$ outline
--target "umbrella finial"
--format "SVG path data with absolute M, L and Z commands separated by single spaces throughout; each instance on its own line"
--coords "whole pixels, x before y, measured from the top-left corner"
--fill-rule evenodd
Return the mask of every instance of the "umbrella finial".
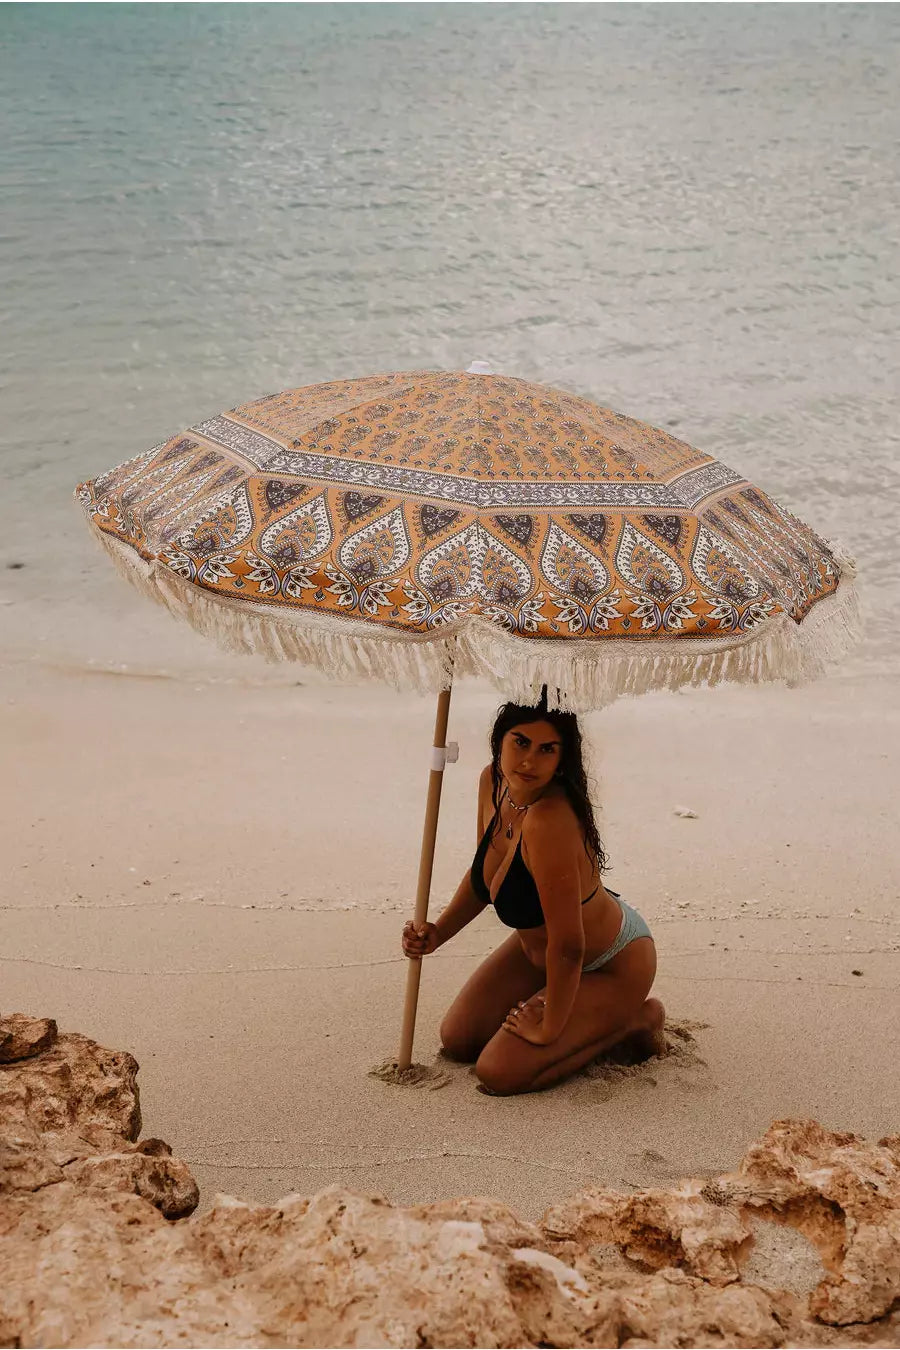
M 495 373 L 492 365 L 488 362 L 480 360 L 474 360 L 467 369 L 466 373 L 485 374 L 491 374 Z

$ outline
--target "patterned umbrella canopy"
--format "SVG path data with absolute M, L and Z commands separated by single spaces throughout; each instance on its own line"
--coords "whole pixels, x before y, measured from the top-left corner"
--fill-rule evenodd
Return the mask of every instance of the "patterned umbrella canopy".
M 572 709 L 600 708 L 621 693 L 724 680 L 800 679 L 817 673 L 852 644 L 858 621 L 851 563 L 739 473 L 673 436 L 566 392 L 494 374 L 413 372 L 334 382 L 271 395 L 199 424 L 80 487 L 77 495 L 102 541 L 132 580 L 198 628 L 232 648 L 319 665 L 338 678 L 372 677 L 425 692 L 448 687 L 452 672 L 485 675 L 513 697 L 535 697 L 543 683 Z

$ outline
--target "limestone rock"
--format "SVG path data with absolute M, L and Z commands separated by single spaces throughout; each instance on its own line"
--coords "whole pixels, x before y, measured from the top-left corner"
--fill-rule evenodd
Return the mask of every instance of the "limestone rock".
M 0 1346 L 405 1346 L 752 1347 L 895 1346 L 900 1344 L 900 1139 L 892 1135 L 875 1144 L 804 1121 L 778 1121 L 749 1151 L 736 1172 L 633 1195 L 592 1188 L 550 1209 L 539 1224 L 526 1223 L 500 1201 L 479 1197 L 401 1208 L 381 1196 L 331 1187 L 310 1198 L 291 1194 L 275 1205 L 255 1205 L 219 1195 L 206 1215 L 183 1218 L 197 1203 L 197 1190 L 188 1170 L 158 1138 L 137 1142 L 136 1063 L 79 1036 L 65 1035 L 31 1057 L 0 1068 Z
M 20 1013 L 0 1017 L 0 1063 L 12 1062 L 32 1056 L 39 1053 L 51 1045 L 57 1036 L 57 1024 L 53 1019 L 32 1018 Z
M 178 1159 L 143 1154 L 138 1148 L 113 1154 L 87 1156 L 71 1163 L 65 1168 L 64 1177 L 76 1184 L 94 1189 L 110 1189 L 133 1192 L 153 1204 L 166 1218 L 173 1219 L 192 1213 L 199 1203 L 199 1189 L 186 1164 Z
M 886 1149 L 890 1152 L 900 1161 L 900 1134 L 893 1134 L 884 1137 L 878 1141 L 880 1146 Z
M 751 1233 L 735 1209 L 709 1202 L 704 1196 L 704 1183 L 693 1180 L 672 1191 L 646 1191 L 633 1196 L 593 1189 L 581 1192 L 563 1204 L 552 1208 L 543 1218 L 542 1227 L 547 1237 L 583 1245 L 617 1244 L 626 1257 L 653 1269 L 677 1265 L 715 1285 L 723 1285 L 739 1279 L 739 1253 L 751 1243 Z
M 5 1273 L 0 1285 L 0 1346 L 37 1345 L 57 1346 L 119 1344 L 118 1338 L 95 1339 L 84 1331 L 98 1321 L 112 1324 L 112 1310 L 118 1306 L 123 1322 L 140 1321 L 140 1313 L 129 1305 L 138 1304 L 149 1287 L 162 1302 L 172 1279 L 166 1275 L 167 1255 L 165 1243 L 151 1241 L 156 1229 L 171 1230 L 171 1226 L 151 1204 L 134 1194 L 85 1190 L 65 1180 L 32 1193 L 19 1192 L 0 1199 L 0 1269 Z M 122 1345 L 134 1344 L 123 1336 Z
M 33 1191 L 65 1179 L 62 1169 L 51 1157 L 34 1135 L 26 1132 L 4 1134 L 0 1139 L 0 1195 L 14 1190 Z
M 129 1053 L 105 1050 L 83 1035 L 69 1033 L 57 1037 L 49 1047 L 32 1057 L 0 1066 L 0 1118 L 7 1126 L 13 1122 L 28 1123 L 41 1132 L 74 1130 L 81 1132 L 88 1126 L 98 1127 L 130 1140 L 136 1139 L 140 1133 L 141 1121 L 136 1075 L 139 1065 Z
M 0 1322 L 20 1344 L 89 1345 L 318 1346 L 693 1346 L 778 1347 L 860 1343 L 829 1340 L 826 1328 L 805 1318 L 796 1298 L 736 1282 L 721 1288 L 672 1267 L 647 1275 L 634 1271 L 605 1280 L 589 1277 L 538 1247 L 495 1248 L 480 1222 L 394 1208 L 382 1198 L 332 1187 L 311 1199 L 289 1195 L 277 1206 L 250 1206 L 222 1198 L 202 1217 L 171 1224 L 137 1196 L 84 1191 L 67 1182 L 19 1199 L 16 1226 L 0 1225 L 0 1263 L 10 1278 L 0 1294 Z
M 3 1019 L 20 1036 L 36 1046 L 40 1039 L 34 1029 L 51 1026 L 54 1034 L 46 1048 L 0 1067 L 0 1193 L 33 1192 L 65 1181 L 81 1188 L 132 1192 L 155 1206 L 168 1219 L 192 1213 L 199 1200 L 198 1187 L 185 1164 L 171 1156 L 171 1148 L 158 1138 L 134 1142 L 141 1126 L 135 1061 L 130 1055 L 109 1051 L 84 1037 L 70 1034 L 57 1037 L 55 1024 L 34 1018 L 14 1017 Z
M 645 1280 L 635 1283 L 621 1298 L 616 1327 L 617 1340 L 613 1344 L 625 1346 L 706 1347 L 768 1347 L 796 1346 L 804 1343 L 801 1319 L 792 1317 L 793 1333 L 788 1336 L 782 1320 L 788 1311 L 777 1298 L 758 1288 L 732 1284 L 724 1288 L 709 1285 L 676 1269 L 666 1269 Z
M 525 1247 L 551 1251 L 538 1226 L 524 1221 L 509 1207 L 498 1200 L 482 1197 L 465 1197 L 457 1199 L 440 1201 L 410 1208 L 406 1211 L 411 1217 L 429 1220 L 450 1220 L 471 1222 L 480 1224 L 488 1241 L 496 1245 L 510 1248 Z
M 7 1324 L 23 1344 L 122 1346 L 155 1344 L 220 1345 L 380 1346 L 401 1345 L 490 1346 L 525 1344 L 523 1317 L 532 1306 L 542 1323 L 554 1318 L 565 1343 L 573 1343 L 580 1329 L 552 1272 L 531 1270 L 508 1253 L 505 1262 L 490 1253 L 481 1225 L 469 1221 L 415 1219 L 380 1198 L 331 1188 L 310 1200 L 289 1196 L 278 1208 L 224 1205 L 189 1223 L 168 1224 L 135 1196 L 104 1197 L 70 1187 L 64 1223 L 51 1221 L 49 1190 L 38 1192 L 16 1230 L 0 1237 L 0 1261 L 11 1276 L 0 1298 Z M 98 1273 L 116 1270 L 115 1289 Z
M 775 1122 L 744 1158 L 732 1191 L 748 1205 L 765 1210 L 800 1229 L 817 1246 L 828 1273 L 811 1296 L 810 1309 L 824 1322 L 840 1325 L 872 1321 L 888 1312 L 900 1298 L 900 1155 L 892 1137 L 874 1145 L 853 1134 L 832 1132 L 813 1121 L 784 1120 Z

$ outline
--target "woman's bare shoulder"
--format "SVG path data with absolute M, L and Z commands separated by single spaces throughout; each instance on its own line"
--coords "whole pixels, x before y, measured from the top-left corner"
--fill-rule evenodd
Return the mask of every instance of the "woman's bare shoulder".
M 523 833 L 526 837 L 539 838 L 550 838 L 579 829 L 579 823 L 574 810 L 565 793 L 561 788 L 549 792 L 530 807 L 523 823 Z

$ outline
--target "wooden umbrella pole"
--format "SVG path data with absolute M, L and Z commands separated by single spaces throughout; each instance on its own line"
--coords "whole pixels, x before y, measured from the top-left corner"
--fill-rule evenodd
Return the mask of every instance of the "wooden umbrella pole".
M 446 761 L 446 736 L 449 714 L 451 692 L 449 688 L 440 692 L 438 696 L 433 743 L 431 770 L 429 776 L 414 916 L 414 922 L 417 928 L 426 921 L 427 917 L 444 768 Z M 422 957 L 409 958 L 398 1067 L 401 1071 L 410 1067 L 414 1033 Z

